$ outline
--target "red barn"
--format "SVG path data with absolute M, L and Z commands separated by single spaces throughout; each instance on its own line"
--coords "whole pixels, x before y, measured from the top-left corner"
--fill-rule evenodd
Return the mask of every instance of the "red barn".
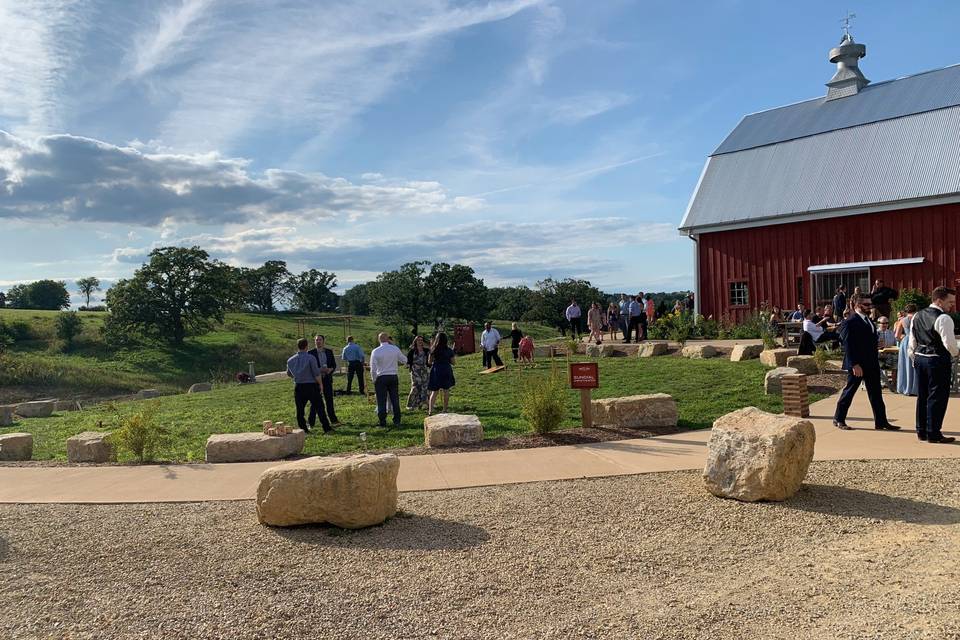
M 826 96 L 746 116 L 708 159 L 679 230 L 695 242 L 695 286 L 699 313 L 738 320 L 764 302 L 789 309 L 799 303 L 815 307 L 830 301 L 839 283 L 868 290 L 873 280 L 880 279 L 893 288 L 915 287 L 928 292 L 937 285 L 955 283 L 960 276 L 960 99 L 960 65 L 870 85 L 857 66 L 866 49 L 847 35 L 828 55 L 837 68 Z

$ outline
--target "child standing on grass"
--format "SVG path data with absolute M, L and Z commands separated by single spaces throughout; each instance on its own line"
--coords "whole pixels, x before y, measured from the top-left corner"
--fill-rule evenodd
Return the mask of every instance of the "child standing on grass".
M 519 344 L 519 358 L 521 364 L 533 364 L 534 360 L 534 344 L 532 338 L 528 335 L 524 335 Z

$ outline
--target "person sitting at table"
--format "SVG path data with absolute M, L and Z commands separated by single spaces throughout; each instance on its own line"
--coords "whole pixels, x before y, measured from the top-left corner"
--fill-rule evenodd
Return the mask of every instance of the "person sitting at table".
M 834 311 L 834 307 L 830 304 L 824 305 L 824 307 L 821 315 L 817 321 L 818 324 L 825 329 L 830 329 L 829 325 L 834 325 L 838 323 Z
M 835 344 L 839 341 L 839 335 L 834 331 L 830 330 L 826 330 L 822 324 L 814 321 L 814 317 L 812 311 L 806 309 L 803 324 L 803 331 L 809 333 L 815 344 L 820 344 L 828 342 Z
M 781 310 L 775 306 L 771 309 L 769 321 L 769 327 L 774 336 L 778 336 L 782 335 L 782 317 Z
M 881 316 L 877 322 L 877 329 L 878 349 L 884 349 L 890 347 L 896 347 L 897 344 L 894 332 L 890 328 L 888 318 L 885 316 Z
M 803 321 L 805 317 L 805 311 L 803 303 L 798 303 L 796 310 L 791 314 L 790 319 L 792 321 Z

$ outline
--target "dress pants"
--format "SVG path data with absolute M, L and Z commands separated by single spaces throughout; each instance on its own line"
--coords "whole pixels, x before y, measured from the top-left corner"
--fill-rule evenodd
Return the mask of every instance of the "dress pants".
M 569 319 L 570 324 L 571 336 L 576 338 L 580 337 L 582 332 L 581 323 L 581 318 L 579 317 Z
M 643 337 L 643 331 L 640 316 L 630 317 L 626 338 L 626 342 L 630 342 L 630 337 L 632 332 L 635 342 L 640 342 Z
M 332 375 L 322 376 L 322 394 L 325 407 L 321 406 L 311 409 L 310 419 L 312 424 L 315 420 L 315 414 L 326 412 L 326 416 L 331 424 L 339 421 L 336 416 L 334 406 L 334 399 L 332 379 Z
M 836 408 L 834 420 L 838 422 L 845 422 L 849 408 L 857 391 L 860 386 L 861 382 L 865 385 L 873 412 L 875 425 L 887 425 L 887 419 L 884 402 L 883 401 L 879 367 L 868 369 L 864 369 L 862 378 L 855 377 L 851 370 L 848 374 L 847 383 L 840 395 Z
M 294 396 L 296 408 L 297 424 L 303 430 L 308 424 L 305 418 L 305 412 L 306 404 L 309 402 L 311 406 L 309 422 L 310 427 L 314 427 L 318 414 L 324 431 L 330 430 L 330 426 L 324 411 L 322 396 L 319 386 L 315 383 L 297 383 L 294 388 Z
M 350 361 L 348 364 L 347 379 L 346 392 L 350 393 L 354 376 L 357 377 L 360 393 L 365 395 L 365 379 L 363 362 L 359 361 Z
M 399 379 L 397 374 L 391 375 L 379 375 L 374 382 L 377 406 L 377 413 L 380 426 L 386 426 L 386 403 L 389 396 L 393 412 L 393 425 L 399 426 L 401 422 L 401 416 L 399 394 Z
M 916 429 L 919 436 L 935 440 L 942 437 L 942 426 L 949 399 L 951 370 L 951 359 L 938 356 L 928 357 L 916 355 L 914 359 L 918 394 L 916 412 Z
M 502 366 L 503 363 L 498 354 L 498 350 L 496 348 L 492 350 L 483 350 L 483 368 L 486 369 L 491 367 L 494 362 L 495 362 L 497 366 Z

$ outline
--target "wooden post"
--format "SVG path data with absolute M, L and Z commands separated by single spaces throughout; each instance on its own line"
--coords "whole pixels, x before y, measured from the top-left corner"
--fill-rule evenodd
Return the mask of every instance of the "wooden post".
M 586 388 L 584 389 L 580 389 L 580 401 L 582 420 L 582 426 L 587 429 L 592 428 L 593 424 L 592 416 L 591 395 L 591 389 Z

